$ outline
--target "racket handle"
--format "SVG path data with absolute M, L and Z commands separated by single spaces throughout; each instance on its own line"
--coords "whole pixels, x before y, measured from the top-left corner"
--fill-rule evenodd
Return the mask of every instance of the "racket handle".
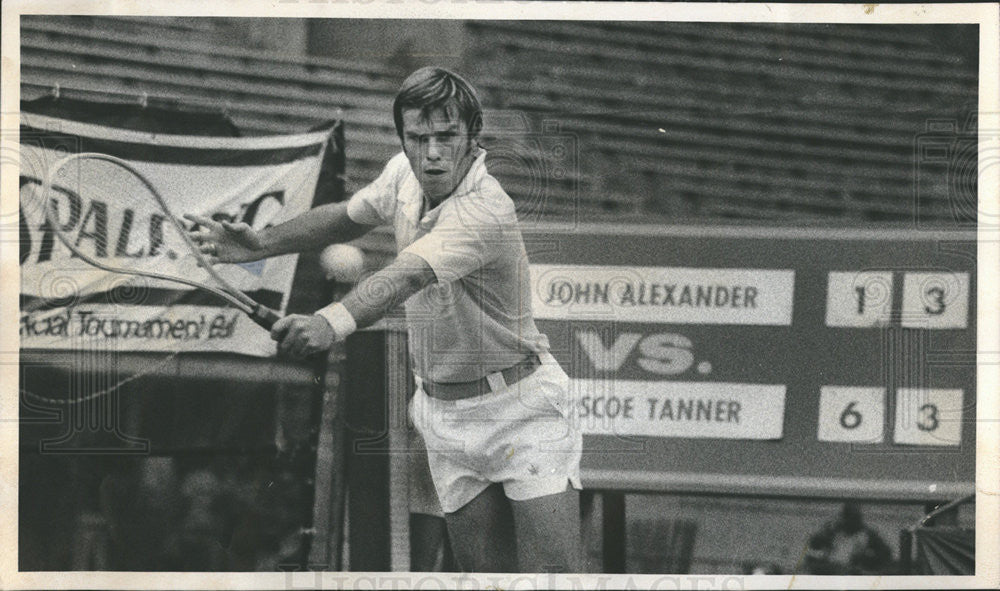
M 275 323 L 281 318 L 276 312 L 267 307 L 259 304 L 250 316 L 253 321 L 266 330 L 270 331 Z

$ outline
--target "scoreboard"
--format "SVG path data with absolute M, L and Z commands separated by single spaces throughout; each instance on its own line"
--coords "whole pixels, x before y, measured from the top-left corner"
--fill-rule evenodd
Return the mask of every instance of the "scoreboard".
M 533 310 L 541 332 L 548 334 L 553 353 L 567 371 L 585 437 L 583 473 L 585 487 L 617 490 L 911 500 L 946 499 L 973 492 L 975 479 L 976 327 L 976 241 L 974 232 L 897 229 L 857 229 L 664 226 L 548 225 L 523 230 L 531 264 Z

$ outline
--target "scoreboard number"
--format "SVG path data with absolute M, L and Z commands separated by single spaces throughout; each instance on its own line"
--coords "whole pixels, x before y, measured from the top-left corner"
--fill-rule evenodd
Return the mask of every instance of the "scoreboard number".
M 880 326 L 888 323 L 890 317 L 892 293 L 892 272 L 848 271 L 846 272 L 830 272 L 828 276 L 826 318 L 826 325 L 832 327 L 867 327 Z
M 965 328 L 968 322 L 969 273 L 905 273 L 903 283 L 902 326 L 908 328 L 940 329 Z
M 894 438 L 895 443 L 912 445 L 953 446 L 959 445 L 961 436 L 963 395 L 962 389 L 940 389 L 898 388 L 896 399 L 896 414 Z
M 857 387 L 823 386 L 820 391 L 819 417 L 817 438 L 821 441 L 865 443 L 879 443 L 883 441 L 886 392 L 884 388 L 872 387 Z

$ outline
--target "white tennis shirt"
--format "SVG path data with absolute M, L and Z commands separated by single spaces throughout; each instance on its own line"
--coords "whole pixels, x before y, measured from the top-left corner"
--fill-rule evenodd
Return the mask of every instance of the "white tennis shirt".
M 544 353 L 549 347 L 548 339 L 537 330 L 531 310 L 529 262 L 517 221 L 514 204 L 495 178 L 488 174 L 485 164 L 485 152 L 481 152 L 453 193 L 421 217 L 423 193 L 404 153 L 400 153 L 391 159 L 377 180 L 351 196 L 346 212 L 353 221 L 367 225 L 392 224 L 398 251 L 420 256 L 431 267 L 438 281 L 415 294 L 405 303 L 410 351 L 417 376 L 435 382 L 471 382 L 520 362 L 531 352 Z

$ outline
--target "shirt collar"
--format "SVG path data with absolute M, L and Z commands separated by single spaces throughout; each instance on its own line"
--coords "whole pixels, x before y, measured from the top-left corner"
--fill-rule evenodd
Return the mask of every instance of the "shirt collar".
M 472 192 L 476 190 L 487 172 L 485 164 L 486 152 L 483 148 L 478 148 L 479 152 L 476 158 L 471 165 L 466 175 L 453 191 L 446 199 L 454 196 L 458 196 Z

